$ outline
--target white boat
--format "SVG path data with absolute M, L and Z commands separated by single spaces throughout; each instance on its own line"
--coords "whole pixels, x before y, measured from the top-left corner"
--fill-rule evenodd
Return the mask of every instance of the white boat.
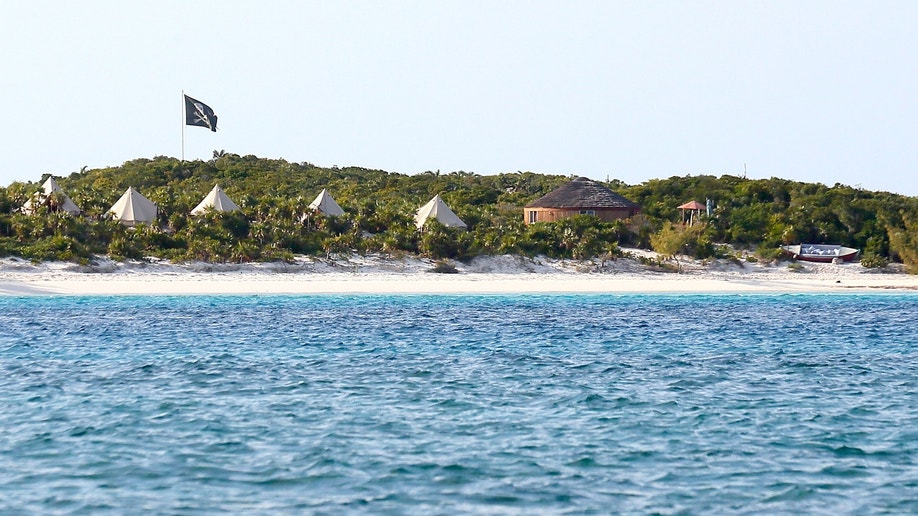
M 839 245 L 821 244 L 801 244 L 781 246 L 782 250 L 797 260 L 824 263 L 832 263 L 852 261 L 858 256 L 859 250 Z

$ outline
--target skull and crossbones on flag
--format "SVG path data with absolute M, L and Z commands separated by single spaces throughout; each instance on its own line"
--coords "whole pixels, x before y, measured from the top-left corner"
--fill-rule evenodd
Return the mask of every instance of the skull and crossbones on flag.
M 184 94 L 185 104 L 185 111 L 186 125 L 206 127 L 215 132 L 217 129 L 217 117 L 212 109 L 207 105 Z

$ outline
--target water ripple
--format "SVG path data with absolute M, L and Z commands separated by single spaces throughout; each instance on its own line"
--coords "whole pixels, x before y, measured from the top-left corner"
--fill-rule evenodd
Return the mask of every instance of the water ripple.
M 304 513 L 833 513 L 918 513 L 918 355 L 915 350 L 918 297 L 908 295 L 652 296 L 421 296 L 0 298 L 0 493 L 0 512 L 29 513 L 164 512 Z

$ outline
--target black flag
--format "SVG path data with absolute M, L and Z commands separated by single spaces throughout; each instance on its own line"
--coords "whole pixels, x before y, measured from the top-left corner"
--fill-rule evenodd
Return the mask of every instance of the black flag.
M 184 94 L 185 104 L 185 111 L 186 125 L 198 126 L 210 128 L 214 133 L 217 129 L 217 117 L 212 109 L 205 104 Z

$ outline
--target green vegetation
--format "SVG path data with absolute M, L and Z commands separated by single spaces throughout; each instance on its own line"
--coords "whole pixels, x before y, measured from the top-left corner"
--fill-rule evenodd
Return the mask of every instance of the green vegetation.
M 57 181 L 84 213 L 79 218 L 51 212 L 42 206 L 31 216 L 17 211 L 47 177 L 33 183 L 14 183 L 0 190 L 0 256 L 19 256 L 33 260 L 64 260 L 87 263 L 94 255 L 109 255 L 116 259 L 138 259 L 150 256 L 178 261 L 245 262 L 289 259 L 298 254 L 329 256 L 341 253 L 419 254 L 435 260 L 466 260 L 478 255 L 507 254 L 578 259 L 614 259 L 620 246 L 652 247 L 666 256 L 685 254 L 699 258 L 716 257 L 723 243 L 751 251 L 761 260 L 775 260 L 778 245 L 804 242 L 840 244 L 860 249 L 874 267 L 899 259 L 918 273 L 918 199 L 884 192 L 872 192 L 841 185 L 829 186 L 778 179 L 750 180 L 733 176 L 693 176 L 658 179 L 631 186 L 613 180 L 608 187 L 641 205 L 643 212 L 632 220 L 604 223 L 595 217 L 583 215 L 553 223 L 524 224 L 522 206 L 568 181 L 569 177 L 523 172 L 486 176 L 465 172 L 428 172 L 411 176 L 361 168 L 321 168 L 313 165 L 216 152 L 212 160 L 188 162 L 166 157 L 133 160 L 116 167 L 80 171 Z M 159 206 L 159 219 L 154 227 L 125 228 L 105 213 L 130 185 Z M 417 208 L 438 193 L 469 226 L 468 232 L 430 223 L 419 233 L 412 218 Z M 217 182 L 242 207 L 242 214 L 209 213 L 195 218 L 188 213 Z M 682 226 L 678 204 L 709 199 L 717 206 L 712 216 L 689 228 Z M 341 217 L 305 216 L 308 203 L 325 187 L 347 213 Z
M 452 264 L 446 261 L 439 261 L 435 263 L 433 268 L 428 271 L 432 273 L 447 274 L 456 274 L 460 271 Z
M 653 250 L 663 256 L 678 261 L 678 255 L 687 255 L 702 259 L 713 257 L 715 253 L 715 249 L 705 232 L 712 227 L 700 224 L 692 226 L 675 225 L 671 223 L 665 223 L 662 229 L 650 237 Z
M 907 269 L 910 274 L 918 274 L 918 232 L 918 225 L 915 221 L 914 215 L 908 215 L 903 218 L 904 228 L 895 228 L 891 230 L 889 234 L 890 244 L 890 249 L 900 257 L 905 264 Z

